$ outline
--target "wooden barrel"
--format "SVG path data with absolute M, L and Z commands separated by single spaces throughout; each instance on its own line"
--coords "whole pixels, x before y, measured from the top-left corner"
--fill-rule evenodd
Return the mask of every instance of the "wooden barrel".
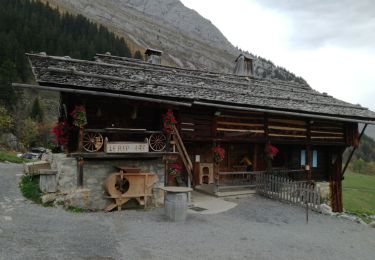
M 176 222 L 182 222 L 186 220 L 187 210 L 187 193 L 181 193 L 167 192 L 165 198 L 164 204 L 165 209 L 165 213 L 167 216 L 169 220 Z

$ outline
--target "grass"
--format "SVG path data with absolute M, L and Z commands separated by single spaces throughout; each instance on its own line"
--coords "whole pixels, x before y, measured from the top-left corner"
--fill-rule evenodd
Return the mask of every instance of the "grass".
M 348 171 L 345 175 L 345 179 L 343 182 L 343 197 L 344 207 L 346 211 L 356 214 L 360 216 L 371 215 L 375 215 L 375 176 L 359 174 Z
M 30 178 L 26 176 L 22 176 L 19 185 L 21 192 L 25 198 L 26 198 L 38 204 L 42 204 L 42 200 L 41 199 L 42 193 L 40 189 L 39 188 L 38 179 L 36 178 Z
M 69 206 L 65 208 L 66 210 L 74 213 L 81 213 L 88 212 L 88 210 L 77 207 L 71 206 Z
M 10 152 L 8 152 L 0 151 L 0 162 L 4 162 L 7 161 L 13 163 L 21 163 L 25 162 L 25 159 L 19 158 L 16 155 L 16 153 Z

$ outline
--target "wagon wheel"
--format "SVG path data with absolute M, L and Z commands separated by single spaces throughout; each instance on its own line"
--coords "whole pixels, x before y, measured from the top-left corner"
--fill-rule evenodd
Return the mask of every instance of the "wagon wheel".
M 163 134 L 152 134 L 149 139 L 149 145 L 152 150 L 158 152 L 163 151 L 166 147 L 166 141 L 167 139 L 165 135 Z
M 95 152 L 100 150 L 103 145 L 103 136 L 99 133 L 84 133 L 83 140 L 83 147 L 85 151 L 90 152 Z

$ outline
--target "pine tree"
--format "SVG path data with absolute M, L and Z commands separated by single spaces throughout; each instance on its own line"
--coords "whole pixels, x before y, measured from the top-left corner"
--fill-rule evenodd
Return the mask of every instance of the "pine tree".
M 141 52 L 138 50 L 134 53 L 134 58 L 137 59 L 143 60 L 143 56 Z
M 95 53 L 103 53 L 108 51 L 116 55 L 128 57 L 132 57 L 129 47 L 123 38 L 119 38 L 102 25 L 98 26 L 81 15 L 76 16 L 68 13 L 61 14 L 57 9 L 54 9 L 50 6 L 39 1 L 19 0 L 0 0 L 0 104 L 5 105 L 7 109 L 11 110 L 17 98 L 16 92 L 11 86 L 11 82 L 27 82 L 31 80 L 31 71 L 26 57 L 24 52 L 46 52 L 50 55 L 59 55 L 82 59 L 92 59 Z
M 43 122 L 44 114 L 43 116 L 43 111 L 40 105 L 39 98 L 37 97 L 34 101 L 33 105 L 31 110 L 30 117 L 31 118 L 37 122 L 39 123 Z

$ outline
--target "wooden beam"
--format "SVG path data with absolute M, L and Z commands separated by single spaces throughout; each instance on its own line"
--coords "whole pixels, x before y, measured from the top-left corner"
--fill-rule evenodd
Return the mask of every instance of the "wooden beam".
M 291 127 L 287 127 L 279 126 L 269 125 L 269 129 L 284 130 L 297 131 L 306 132 L 306 128 L 301 128 Z
M 82 157 L 78 157 L 77 160 L 77 187 L 83 187 L 83 176 L 84 172 L 83 171 L 84 161 Z
M 264 133 L 264 130 L 253 130 L 239 129 L 223 128 L 217 128 L 217 131 L 230 132 L 234 132 L 249 133 Z
M 285 115 L 289 115 L 293 116 L 313 118 L 330 120 L 346 122 L 354 122 L 375 125 L 375 118 L 372 122 L 368 118 L 364 119 L 357 119 L 351 118 L 339 117 L 335 115 L 330 116 L 330 115 L 313 114 L 306 112 L 294 112 L 270 109 L 266 108 L 262 108 L 248 107 L 241 106 L 227 105 L 215 103 L 210 103 L 198 101 L 194 101 L 193 104 L 196 105 L 220 108 L 238 110 L 243 111 L 262 112 L 276 114 Z
M 269 137 L 284 137 L 297 138 L 301 138 L 305 139 L 307 137 L 304 135 L 300 135 L 284 134 L 275 134 L 271 133 L 273 134 L 269 134 Z
M 353 148 L 346 162 L 343 170 L 342 171 L 342 179 L 350 162 L 354 153 L 357 148 L 358 147 L 353 147 Z M 358 143 L 359 143 L 367 127 L 367 124 L 365 124 L 358 138 Z
M 217 124 L 224 125 L 228 125 L 243 126 L 257 127 L 261 127 L 264 125 L 262 124 L 261 124 L 257 123 L 259 124 L 243 123 L 234 122 L 224 121 L 218 121 Z
M 309 180 L 311 180 L 312 167 L 311 152 L 311 139 L 312 141 L 311 134 L 311 121 L 309 120 L 308 119 L 306 123 L 307 127 L 307 131 L 306 135 L 307 139 L 306 152 L 306 165 L 308 165 L 307 173 L 308 179 Z

